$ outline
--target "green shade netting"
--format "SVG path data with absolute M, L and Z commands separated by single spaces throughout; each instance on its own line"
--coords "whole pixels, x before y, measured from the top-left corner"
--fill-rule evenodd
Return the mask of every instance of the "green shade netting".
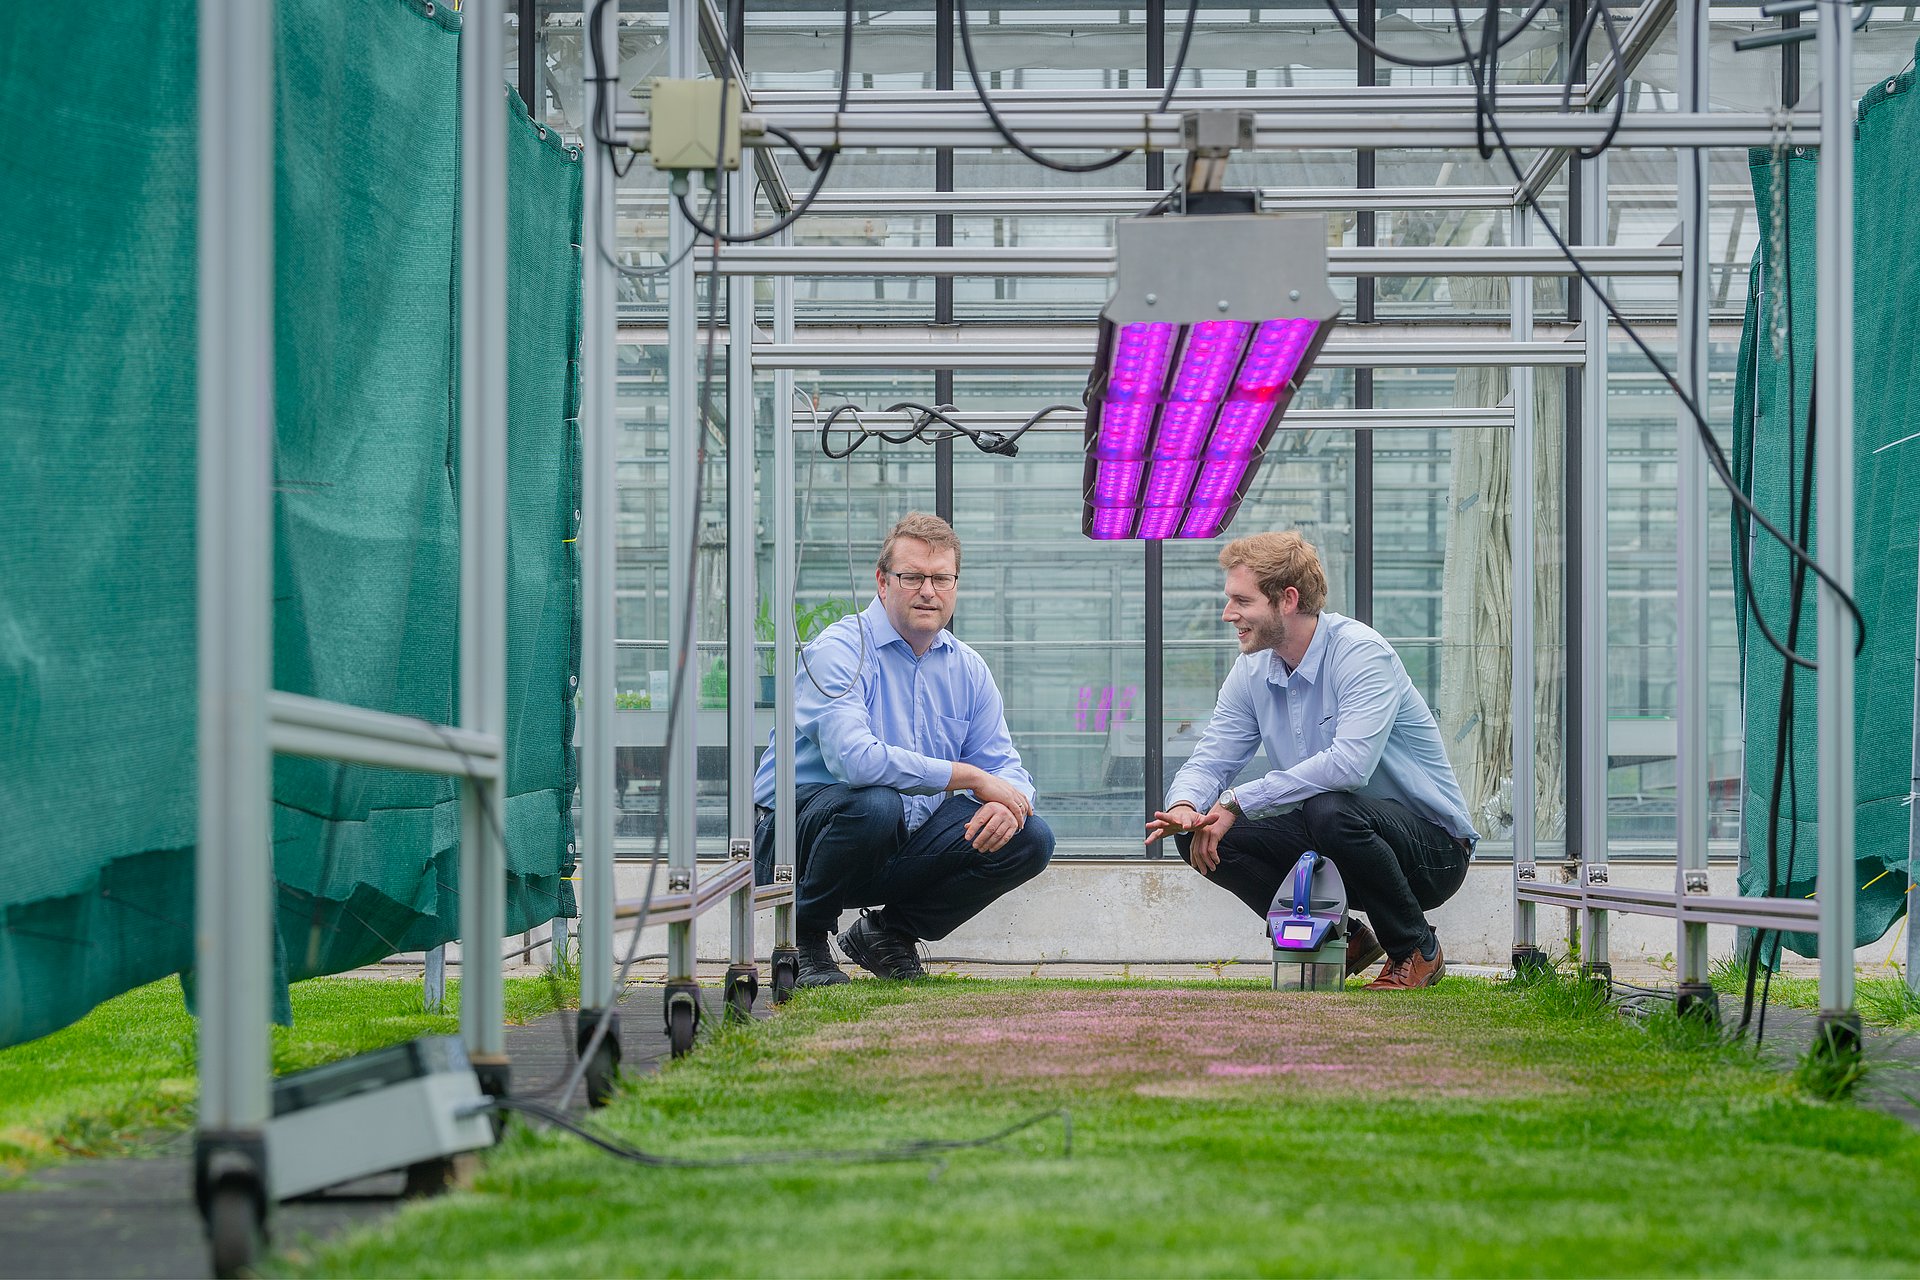
M 0 16 L 0 344 L 0 696 L 0 1045 L 44 1035 L 114 994 L 193 964 L 195 798 L 195 364 L 196 12 L 191 0 L 116 9 L 111 23 L 84 7 L 12 7 Z M 277 688 L 446 723 L 456 720 L 458 584 L 457 393 L 458 18 L 403 0 L 281 0 L 276 41 L 276 391 L 274 677 Z M 509 131 L 509 784 L 505 813 L 510 931 L 571 912 L 571 744 L 577 653 L 579 163 L 519 111 Z M 285 982 L 453 939 L 459 907 L 457 786 L 448 778 L 281 757 L 273 768 L 278 967 Z
M 1920 370 L 1920 315 L 1908 309 L 1907 285 L 1920 274 L 1920 108 L 1911 71 L 1874 89 L 1860 104 L 1855 158 L 1854 595 L 1865 616 L 1869 639 L 1856 664 L 1856 936 L 1861 944 L 1880 938 L 1904 910 L 1913 809 L 1917 572 L 1920 568 Z M 1749 157 L 1760 227 L 1736 386 L 1733 457 L 1739 479 L 1760 510 L 1782 530 L 1798 531 L 1815 369 L 1817 149 L 1790 149 L 1778 165 L 1770 150 L 1755 149 Z M 1742 622 L 1745 767 L 1743 810 L 1747 860 L 1739 884 L 1748 896 L 1769 893 L 1769 831 L 1785 662 L 1760 633 L 1755 607 L 1781 642 L 1787 641 L 1793 594 L 1791 556 L 1757 525 L 1750 539 L 1736 512 L 1733 548 L 1751 547 L 1752 589 L 1735 591 Z M 1793 719 L 1778 815 L 1775 896 L 1811 898 L 1817 880 L 1817 674 L 1794 670 Z M 1777 296 L 1791 301 L 1787 340 L 1774 356 L 1776 274 L 1766 255 L 1782 213 L 1781 266 L 1792 287 Z M 1806 575 L 1795 652 L 1816 659 L 1817 579 Z M 1814 934 L 1786 934 L 1782 943 L 1802 955 L 1818 954 Z M 1818 493 L 1801 543 L 1817 556 Z

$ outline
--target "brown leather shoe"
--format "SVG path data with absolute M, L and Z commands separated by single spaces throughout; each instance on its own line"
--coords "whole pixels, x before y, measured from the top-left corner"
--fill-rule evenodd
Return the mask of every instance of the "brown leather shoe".
M 1351 977 L 1361 973 L 1385 955 L 1385 951 L 1368 925 L 1360 920 L 1350 918 L 1347 939 L 1348 948 L 1344 976 Z
M 1409 990 L 1435 985 L 1445 974 L 1444 952 L 1435 936 L 1435 956 L 1430 960 L 1423 958 L 1417 948 L 1407 956 L 1397 960 L 1389 960 L 1379 977 L 1367 985 L 1366 990 Z

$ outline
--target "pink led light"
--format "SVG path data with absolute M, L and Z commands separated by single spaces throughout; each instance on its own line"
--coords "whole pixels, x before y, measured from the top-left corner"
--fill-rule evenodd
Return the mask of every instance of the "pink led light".
M 1155 459 L 1180 459 L 1198 457 L 1218 405 L 1208 402 L 1170 402 L 1162 412 L 1160 429 L 1152 452 Z
M 1234 384 L 1234 397 L 1267 400 L 1274 398 L 1293 376 L 1318 327 L 1318 322 L 1311 319 L 1279 319 L 1262 322 Z
M 1191 326 L 1169 397 L 1173 401 L 1204 402 L 1221 400 L 1230 385 L 1253 326 L 1243 321 L 1202 321 Z
M 1199 464 L 1194 460 L 1156 461 L 1149 478 L 1144 503 L 1150 507 L 1177 507 L 1183 503 Z
M 1131 507 L 1114 507 L 1110 508 L 1095 508 L 1092 521 L 1091 536 L 1096 539 L 1125 539 L 1129 535 L 1135 512 Z
M 1274 409 L 1273 402 L 1235 399 L 1223 406 L 1212 437 L 1207 446 L 1206 455 L 1210 458 L 1244 458 L 1251 455 Z
M 1137 502 L 1140 480 L 1147 465 L 1141 461 L 1105 460 L 1097 463 L 1096 477 L 1092 505 L 1096 507 L 1133 507 Z
M 1112 401 L 1157 399 L 1163 386 L 1176 326 L 1170 323 L 1134 323 L 1121 327 L 1114 342 L 1105 398 Z
M 1124 401 L 1104 403 L 1100 407 L 1100 418 L 1094 456 L 1101 459 L 1139 459 L 1144 457 L 1146 440 L 1157 406 L 1154 401 Z
M 1179 536 L 1185 538 L 1205 538 L 1214 536 L 1218 532 L 1220 524 L 1228 509 L 1224 506 L 1196 507 L 1189 510 L 1179 532 Z
M 1222 506 L 1230 502 L 1249 464 L 1248 458 L 1238 457 L 1217 459 L 1208 461 L 1192 491 L 1190 502 L 1195 509 Z
M 1155 540 L 1172 536 L 1178 527 L 1184 508 L 1177 506 L 1153 507 L 1144 508 L 1137 536 L 1142 539 Z

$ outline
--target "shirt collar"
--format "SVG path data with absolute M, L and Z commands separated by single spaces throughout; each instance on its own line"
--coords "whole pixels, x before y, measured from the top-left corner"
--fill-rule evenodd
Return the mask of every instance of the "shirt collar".
M 872 632 L 876 649 L 897 643 L 911 655 L 913 650 L 893 626 L 882 601 L 876 595 L 862 615 Z M 929 647 L 928 652 L 945 648 L 952 648 L 956 642 L 950 630 L 943 628 Z
M 1308 684 L 1315 684 L 1325 656 L 1331 624 L 1340 616 L 1324 609 L 1317 617 L 1314 635 L 1299 666 L 1289 673 L 1276 651 L 1268 650 L 1269 667 L 1267 678 L 1269 683 L 1285 687 L 1296 677 Z

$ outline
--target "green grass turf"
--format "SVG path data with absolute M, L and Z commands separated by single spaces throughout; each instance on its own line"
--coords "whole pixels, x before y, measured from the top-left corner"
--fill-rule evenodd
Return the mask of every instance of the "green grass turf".
M 1920 1137 L 1887 1115 L 1808 1099 L 1789 1079 L 1667 1014 L 1629 1024 L 1567 981 L 1522 988 L 1454 980 L 1417 994 L 1274 995 L 1253 985 L 934 981 L 909 988 L 870 981 L 802 995 L 768 1023 L 718 1030 L 689 1058 L 639 1082 L 592 1122 L 603 1131 L 655 1152 L 707 1157 L 973 1137 L 1056 1106 L 1072 1111 L 1072 1156 L 1052 1120 L 991 1147 L 908 1164 L 811 1163 L 712 1170 L 652 1169 L 618 1161 L 564 1134 L 515 1127 L 468 1190 L 408 1208 L 379 1227 L 279 1259 L 285 1272 L 318 1275 L 1412 1275 L 1915 1275 L 1920 1265 L 1911 1207 L 1920 1201 Z
M 155 1134 L 184 1129 L 192 1124 L 195 1098 L 195 1022 L 186 1011 L 178 978 L 168 978 L 107 1001 L 76 1023 L 32 1042 L 0 1050 L 0 1187 L 8 1177 L 69 1156 L 123 1154 L 148 1143 Z M 310 980 L 291 986 L 294 1025 L 272 1028 L 273 1064 L 277 1073 L 297 1070 L 424 1034 L 457 1032 L 457 981 L 449 980 L 448 1013 L 426 1013 L 419 981 L 333 977 Z M 508 1021 L 525 1022 L 574 997 L 565 984 L 541 978 L 515 978 L 505 984 Z
M 1920 995 L 1908 989 L 1902 975 L 1862 974 L 1855 979 L 1855 1003 L 1864 1024 L 1871 1026 L 1920 1031 Z M 1767 996 L 1771 1003 L 1802 1009 L 1820 1008 L 1819 982 L 1816 978 L 1775 972 Z M 1746 988 L 1745 959 L 1728 956 L 1715 960 L 1710 971 L 1711 982 L 1719 994 L 1743 1000 Z M 1767 977 L 1763 969 L 1755 988 L 1755 999 L 1758 1003 Z

